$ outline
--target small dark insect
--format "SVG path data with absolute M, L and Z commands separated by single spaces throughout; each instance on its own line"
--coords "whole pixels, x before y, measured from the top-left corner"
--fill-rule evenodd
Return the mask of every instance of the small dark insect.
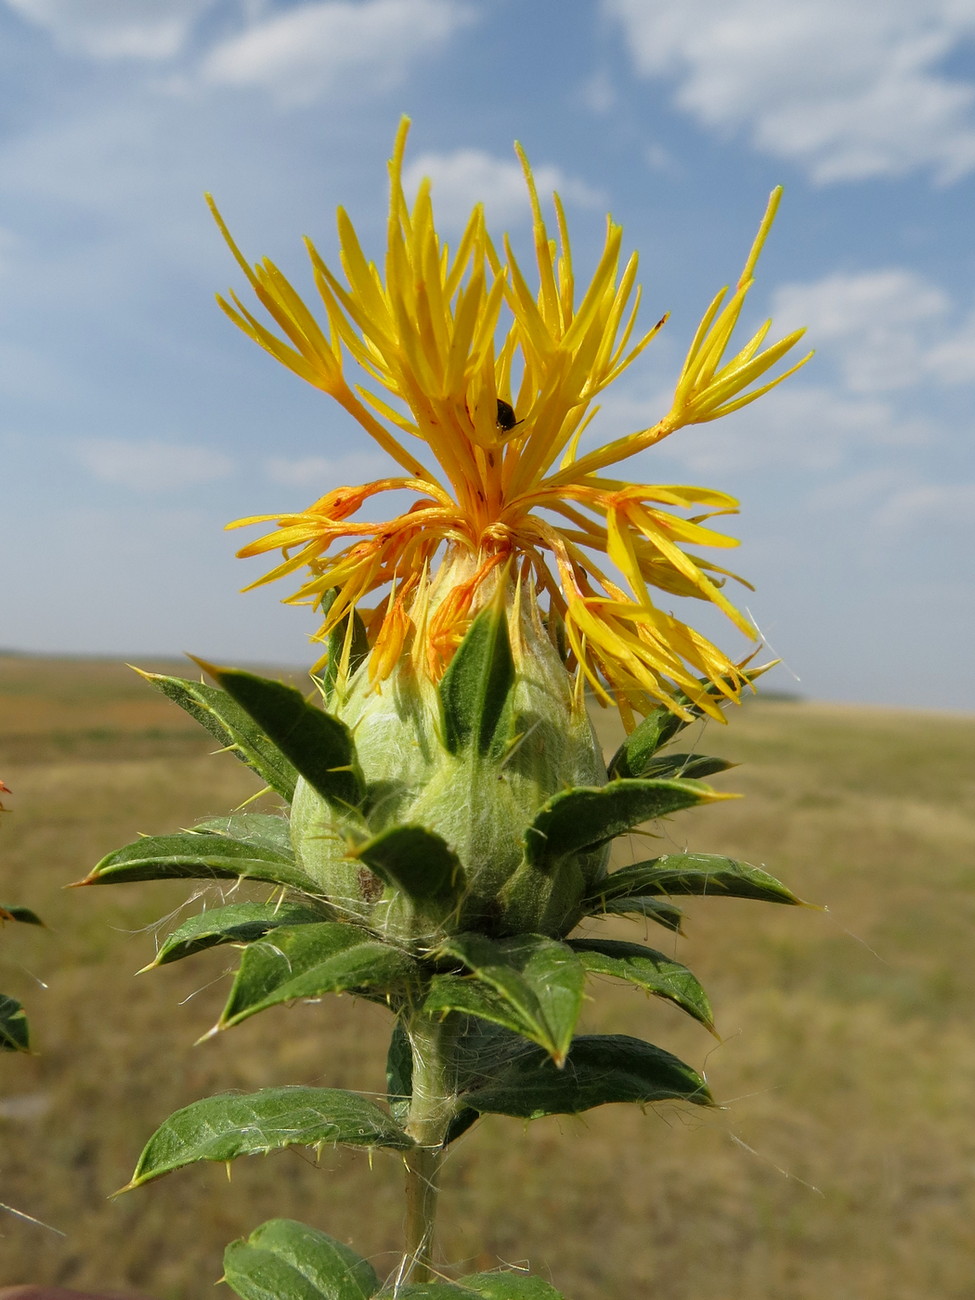
M 520 421 L 516 420 L 514 410 L 510 403 L 500 398 L 497 401 L 497 418 L 496 423 L 498 428 L 504 432 L 510 432 Z

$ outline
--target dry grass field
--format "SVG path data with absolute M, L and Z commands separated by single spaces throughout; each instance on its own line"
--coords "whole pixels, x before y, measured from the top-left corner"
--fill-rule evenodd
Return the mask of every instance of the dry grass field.
M 630 846 L 641 857 L 682 845 L 762 863 L 827 912 L 695 899 L 677 953 L 702 979 L 717 1010 L 720 1043 L 669 1008 L 607 982 L 595 990 L 586 1029 L 644 1035 L 705 1070 L 724 1109 L 602 1107 L 577 1120 L 486 1120 L 456 1145 L 443 1205 L 443 1240 L 450 1259 L 474 1268 L 526 1261 L 576 1300 L 975 1300 L 975 1053 L 972 942 L 975 931 L 975 720 L 760 699 L 733 715 L 730 726 L 695 729 L 690 743 L 744 764 L 715 781 L 747 797 L 666 822 L 658 840 Z M 220 949 L 136 978 L 153 953 L 158 920 L 178 914 L 190 888 L 166 883 L 64 891 L 106 852 L 142 832 L 162 832 L 229 809 L 256 789 L 250 774 L 230 756 L 211 756 L 209 738 L 119 664 L 0 657 L 0 774 L 13 791 L 0 827 L 0 902 L 28 904 L 44 916 L 48 930 L 8 924 L 2 935 L 0 989 L 26 1003 L 38 1054 L 0 1059 L 0 1199 L 64 1234 L 0 1213 L 0 1285 L 32 1279 L 76 1287 L 136 1288 L 161 1300 L 211 1296 L 225 1242 L 275 1214 L 301 1218 L 353 1243 L 382 1270 L 393 1268 L 400 1224 L 400 1171 L 393 1158 L 285 1153 L 236 1163 L 231 1183 L 220 1166 L 197 1167 L 111 1202 L 106 1197 L 127 1180 L 144 1139 L 174 1108 L 215 1091 L 291 1082 L 381 1090 L 387 1021 L 380 1009 L 345 998 L 270 1012 L 197 1047 L 192 1043 L 217 1019 L 231 958 Z M 644 924 L 616 922 L 612 932 L 642 940 Z M 657 928 L 648 941 L 666 949 L 672 938 Z

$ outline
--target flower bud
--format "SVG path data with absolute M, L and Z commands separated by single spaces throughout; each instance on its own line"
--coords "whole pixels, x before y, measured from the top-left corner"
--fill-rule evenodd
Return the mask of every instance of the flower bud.
M 549 798 L 573 787 L 605 784 L 606 770 L 583 702 L 574 696 L 565 666 L 543 626 L 533 601 L 530 610 L 485 608 L 475 621 L 438 687 L 416 672 L 404 658 L 384 682 L 371 683 L 364 663 L 332 697 L 328 708 L 350 728 L 368 795 L 360 810 L 338 808 L 299 780 L 292 811 L 292 839 L 301 865 L 320 885 L 340 917 L 359 921 L 387 938 L 413 946 L 434 946 L 446 934 L 475 930 L 496 936 L 525 932 L 562 936 L 578 922 L 585 893 L 605 872 L 607 847 L 572 852 L 541 868 L 526 849 L 526 833 Z M 433 902 L 376 875 L 359 855 L 362 846 L 396 827 L 418 827 L 443 841 L 457 863 L 457 887 Z

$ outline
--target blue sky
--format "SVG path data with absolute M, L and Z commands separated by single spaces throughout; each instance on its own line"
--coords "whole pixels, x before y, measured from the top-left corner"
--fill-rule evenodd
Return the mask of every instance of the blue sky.
M 524 246 L 529 222 L 511 143 L 522 140 L 541 186 L 565 197 L 579 267 L 592 266 L 610 210 L 640 254 L 646 325 L 670 309 L 667 330 L 606 398 L 597 428 L 608 438 L 649 425 L 664 412 L 685 347 L 712 293 L 736 277 L 773 185 L 786 193 L 750 302 L 751 323 L 772 313 L 778 333 L 804 323 L 818 355 L 797 377 L 739 415 L 680 433 L 631 463 L 634 480 L 706 484 L 738 495 L 743 511 L 727 528 L 743 541 L 732 565 L 756 584 L 747 608 L 786 665 L 775 685 L 825 699 L 975 710 L 973 397 L 975 385 L 975 5 L 971 0 L 327 0 L 0 0 L 0 522 L 3 562 L 0 647 L 136 657 L 189 650 L 215 660 L 307 662 L 311 612 L 278 604 L 284 591 L 239 592 L 262 562 L 237 560 L 224 522 L 243 515 L 301 508 L 338 483 L 379 476 L 384 460 L 328 400 L 285 372 L 234 330 L 212 299 L 241 279 L 210 221 L 201 194 L 212 189 L 240 244 L 253 259 L 269 254 L 310 291 L 300 237 L 311 234 L 327 258 L 334 252 L 334 207 L 348 208 L 368 249 L 380 255 L 386 199 L 386 162 L 400 115 L 411 115 L 410 175 L 431 174 L 440 222 L 450 233 L 476 200 L 485 200 L 491 226 Z M 742 651 L 733 629 L 707 622 L 728 651 Z

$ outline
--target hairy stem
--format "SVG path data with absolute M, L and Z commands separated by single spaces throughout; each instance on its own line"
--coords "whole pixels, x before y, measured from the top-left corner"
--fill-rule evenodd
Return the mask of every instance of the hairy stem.
M 439 1175 L 442 1151 L 420 1147 L 406 1155 L 406 1202 L 405 1247 L 410 1280 L 416 1282 L 428 1281 L 434 1276 L 432 1268 L 435 1244 L 435 1220 L 439 1186 Z
M 417 1014 L 409 1018 L 405 1026 L 412 1052 L 412 1093 L 406 1130 L 418 1145 L 406 1155 L 406 1211 L 405 1240 L 407 1269 L 412 1282 L 424 1282 L 432 1278 L 435 1249 L 435 1220 L 446 1133 L 456 1105 L 453 1077 L 453 1048 L 455 1033 L 451 1016 L 443 1020 Z

